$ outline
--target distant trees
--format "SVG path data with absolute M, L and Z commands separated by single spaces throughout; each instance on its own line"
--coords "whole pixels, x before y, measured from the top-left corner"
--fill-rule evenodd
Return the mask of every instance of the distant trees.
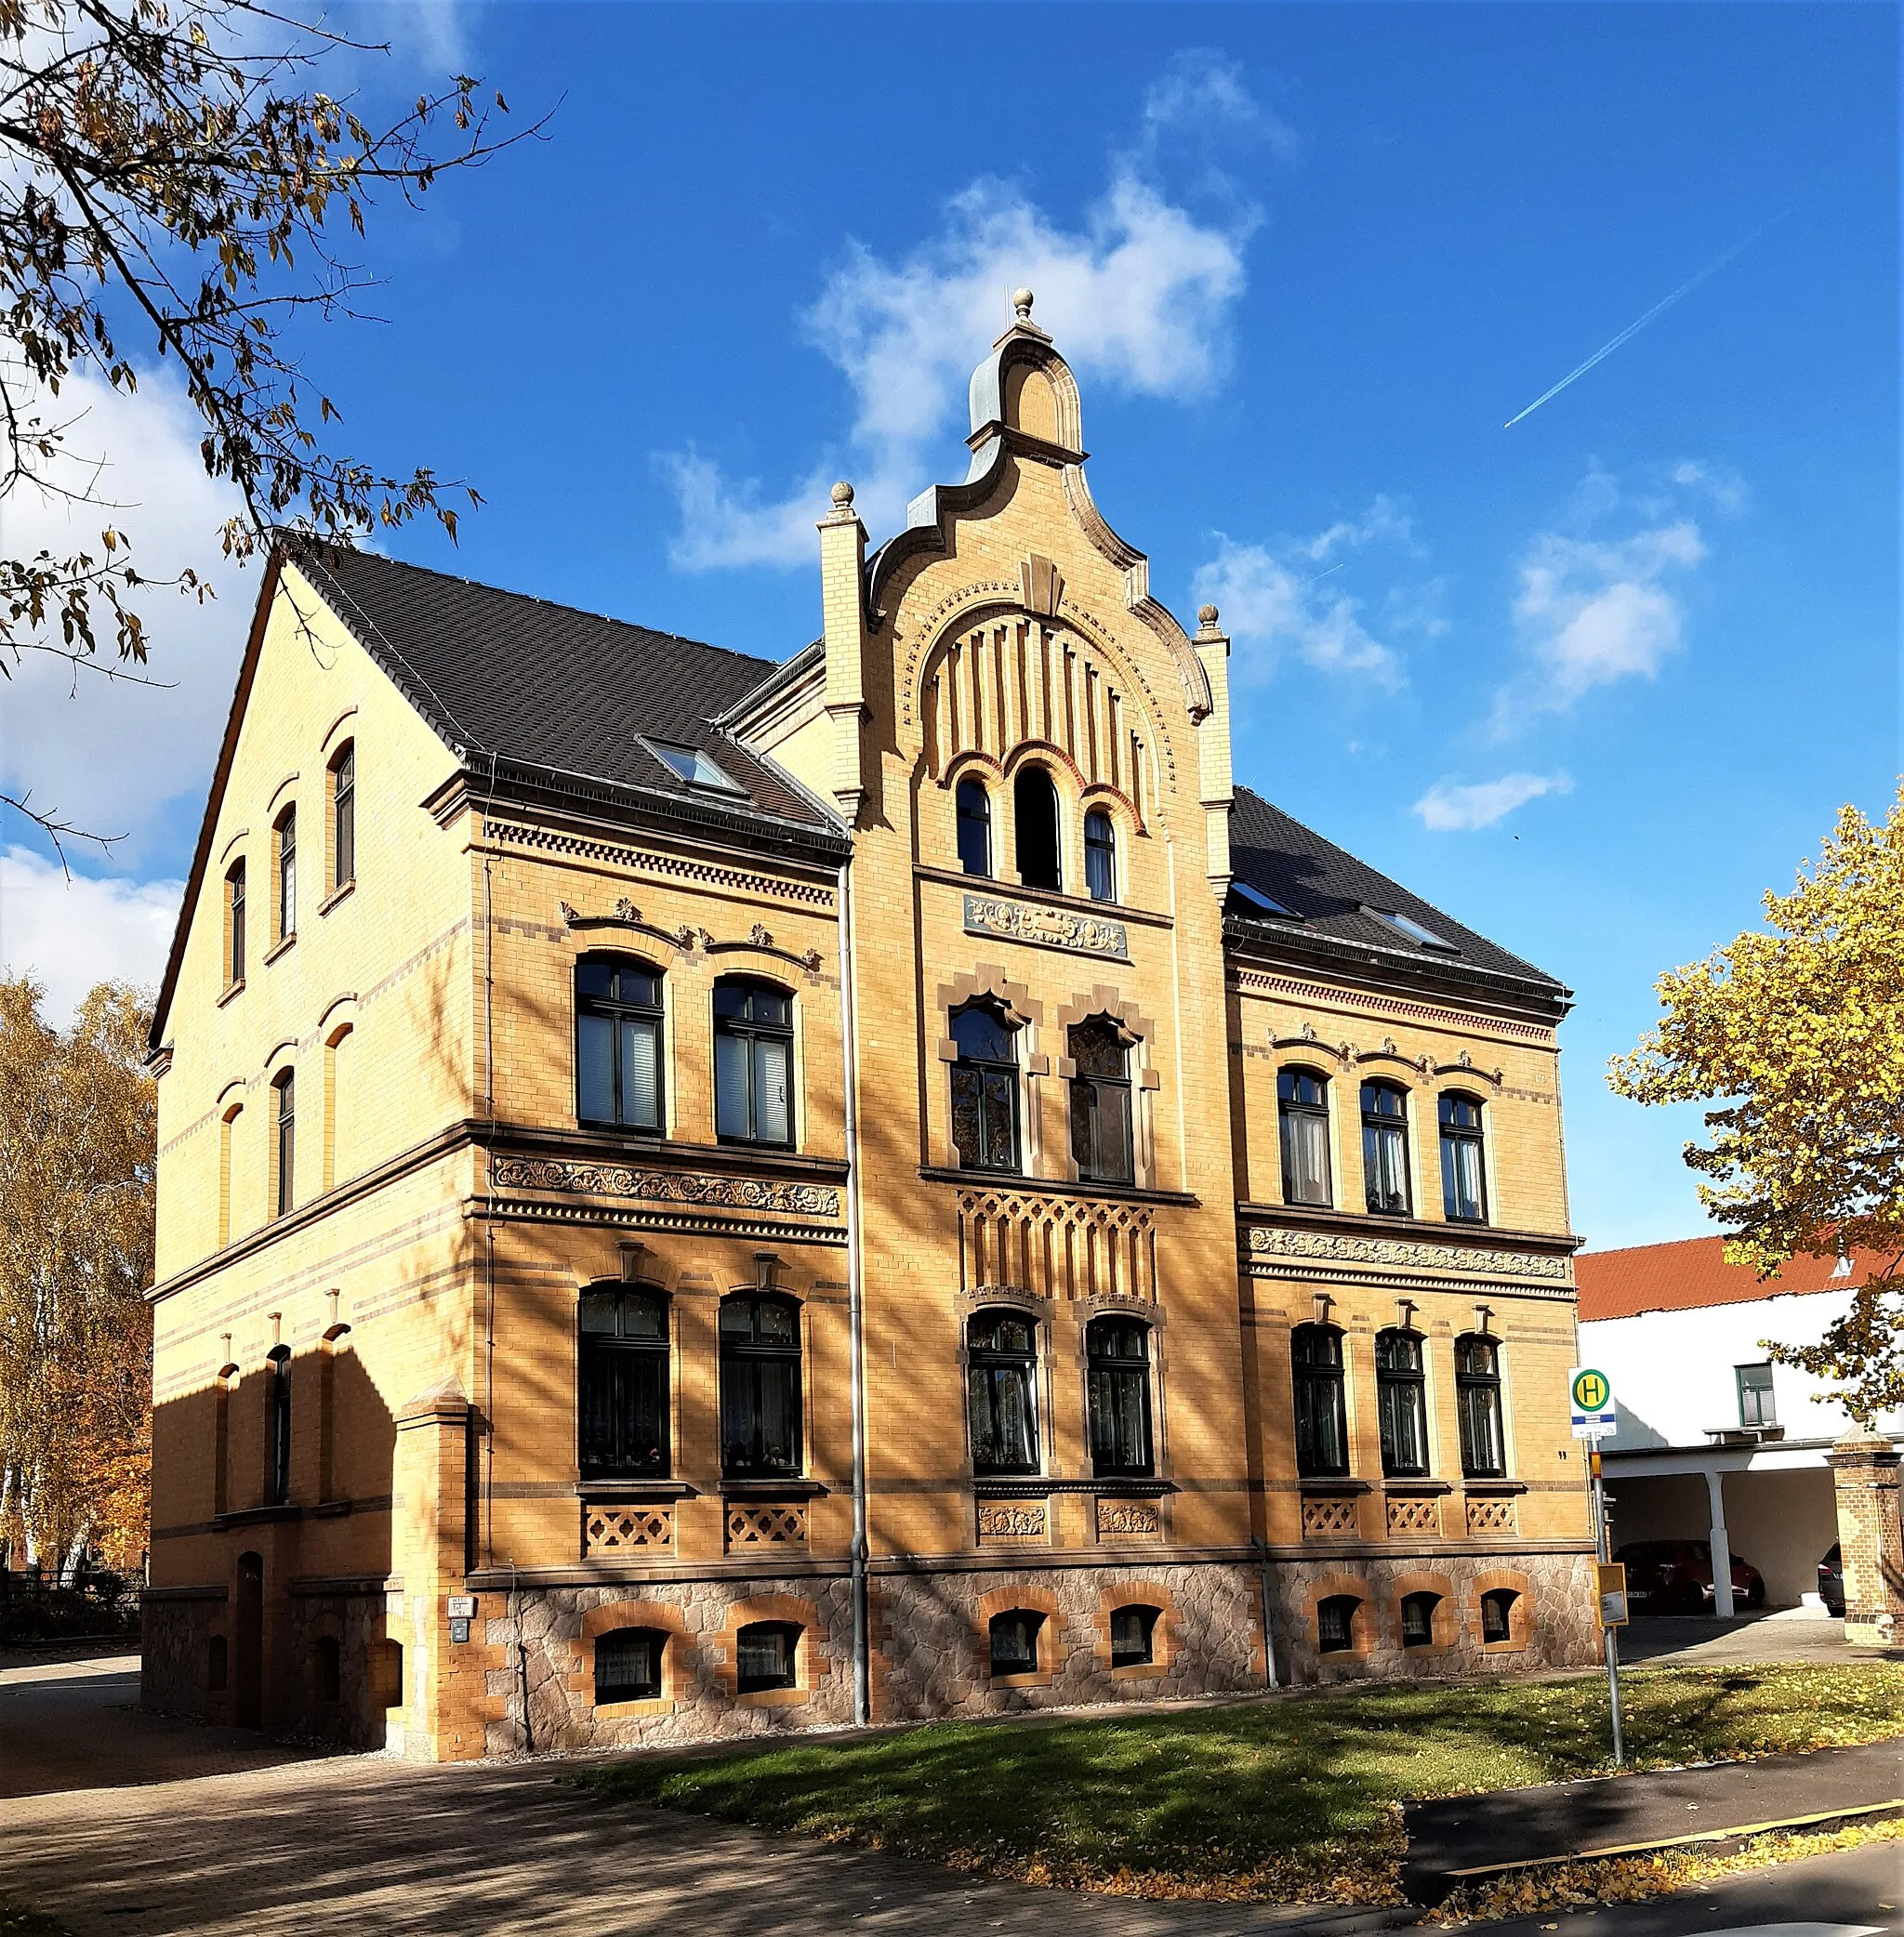
M 0 982 L 0 1535 L 21 1558 L 62 1570 L 87 1550 L 122 1568 L 136 1568 L 147 1545 L 150 1490 L 152 1321 L 144 1296 L 152 1277 L 156 1087 L 142 1062 L 152 1011 L 135 990 L 110 982 L 94 988 L 69 1031 L 50 1029 L 39 1016 L 40 989 L 24 978 Z
M 1612 1061 L 1608 1079 L 1616 1092 L 1645 1103 L 1710 1100 L 1710 1144 L 1686 1146 L 1686 1161 L 1707 1179 L 1699 1193 L 1713 1217 L 1728 1228 L 1727 1257 L 1767 1276 L 1793 1255 L 1831 1256 L 1842 1248 L 1873 1252 L 1886 1261 L 1855 1290 L 1851 1310 L 1812 1348 L 1766 1343 L 1774 1357 L 1839 1384 L 1845 1407 L 1860 1423 L 1904 1404 L 1904 791 L 1878 825 L 1848 805 L 1791 895 L 1765 895 L 1768 931 L 1746 931 L 1703 961 L 1665 974 L 1656 986 L 1665 1015 L 1632 1052 Z
M 263 0 L 0 0 L 0 506 L 22 487 L 101 509 L 99 541 L 69 552 L 0 558 L 0 677 L 29 650 L 121 678 L 148 655 L 141 607 L 152 583 L 132 561 L 126 521 L 99 492 L 99 472 L 69 454 L 71 379 L 86 374 L 123 393 L 136 390 L 135 350 L 172 363 L 202 424 L 205 470 L 235 485 L 243 508 L 205 543 L 242 559 L 284 525 L 337 539 L 431 515 L 454 536 L 457 504 L 477 501 L 421 467 L 406 476 L 352 457 L 334 444 L 337 410 L 299 368 L 295 322 L 346 317 L 367 280 L 339 251 L 362 236 L 379 193 L 415 203 L 444 168 L 477 164 L 496 151 L 485 116 L 507 109 L 500 93 L 479 104 L 477 81 L 461 75 L 380 126 L 361 120 L 347 99 L 312 86 L 313 70 L 338 53 L 379 51 Z M 22 795 L 0 798 L 58 837 L 78 831 Z M 187 568 L 176 584 L 206 597 L 200 574 Z

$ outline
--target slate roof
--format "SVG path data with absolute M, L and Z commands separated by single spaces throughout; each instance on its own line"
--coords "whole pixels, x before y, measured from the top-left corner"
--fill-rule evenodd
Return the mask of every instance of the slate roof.
M 1761 1301 L 1784 1296 L 1851 1291 L 1887 1267 L 1888 1260 L 1872 1252 L 1852 1251 L 1845 1269 L 1837 1258 L 1795 1256 L 1774 1276 L 1761 1283 L 1750 1268 L 1725 1262 L 1723 1237 L 1709 1236 L 1575 1256 L 1579 1319 L 1583 1323 L 1626 1317 L 1655 1311 L 1678 1311 Z
M 1303 919 L 1283 921 L 1249 907 L 1234 895 L 1227 911 L 1233 934 L 1268 945 L 1343 950 L 1365 958 L 1375 953 L 1395 963 L 1459 978 L 1462 968 L 1528 984 L 1557 1001 L 1569 993 L 1553 978 L 1442 912 L 1285 813 L 1248 787 L 1236 787 L 1230 832 L 1234 875 Z M 1415 940 L 1380 918 L 1381 914 L 1402 915 L 1451 946 L 1442 950 Z
M 778 670 L 774 662 L 360 551 L 304 548 L 294 560 L 423 718 L 476 769 L 489 754 L 522 767 L 640 789 L 709 810 L 761 813 L 840 836 L 839 820 L 780 769 L 756 757 L 710 722 Z M 642 737 L 706 750 L 747 798 L 688 784 L 642 744 Z

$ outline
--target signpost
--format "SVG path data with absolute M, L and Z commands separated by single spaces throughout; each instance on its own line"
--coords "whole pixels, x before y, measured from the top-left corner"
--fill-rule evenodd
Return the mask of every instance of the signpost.
M 1625 1765 L 1619 1686 L 1617 1628 L 1626 1624 L 1628 1609 L 1624 1567 L 1611 1561 L 1609 1523 L 1606 1513 L 1599 1441 L 1617 1430 L 1617 1410 L 1610 1378 L 1596 1367 L 1577 1366 L 1568 1373 L 1568 1387 L 1573 1437 L 1588 1441 L 1594 1520 L 1598 1616 L 1602 1629 L 1608 1681 L 1613 1758 L 1617 1768 Z

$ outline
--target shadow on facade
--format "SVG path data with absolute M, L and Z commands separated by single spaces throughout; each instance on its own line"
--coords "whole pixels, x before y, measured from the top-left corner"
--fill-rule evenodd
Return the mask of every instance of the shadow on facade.
M 156 1497 L 177 1503 L 196 1498 L 211 1510 L 202 1522 L 154 1529 L 153 1585 L 145 1593 L 141 1705 L 152 1710 L 364 1748 L 385 1746 L 387 1711 L 402 1705 L 403 1651 L 390 1604 L 396 1433 L 392 1416 L 339 1328 L 299 1352 L 282 1348 L 253 1367 L 228 1366 L 212 1386 L 163 1403 L 154 1413 Z

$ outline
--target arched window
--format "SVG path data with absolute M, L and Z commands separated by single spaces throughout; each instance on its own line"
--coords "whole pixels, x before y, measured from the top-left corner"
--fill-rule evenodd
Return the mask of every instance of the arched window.
M 988 792 L 981 781 L 970 777 L 960 781 L 956 791 L 958 850 L 962 871 L 971 876 L 988 877 L 993 874 L 991 852 L 991 809 Z
M 1505 1471 L 1499 1349 L 1492 1340 L 1475 1334 L 1457 1338 L 1454 1351 L 1463 1476 L 1474 1478 L 1501 1477 Z
M 1434 1644 L 1434 1614 L 1442 1597 L 1431 1591 L 1419 1591 L 1404 1596 L 1400 1603 L 1402 1644 L 1405 1649 L 1428 1647 Z
M 295 805 L 285 807 L 273 827 L 276 882 L 275 940 L 281 941 L 293 937 L 297 931 L 297 816 Z
M 1313 1477 L 1346 1477 L 1349 1470 L 1342 1334 L 1333 1326 L 1307 1324 L 1294 1328 L 1291 1344 L 1298 1473 Z
M 1439 1100 L 1440 1150 L 1445 1217 L 1452 1221 L 1486 1222 L 1487 1218 L 1484 1163 L 1482 1106 L 1475 1099 L 1456 1093 L 1444 1093 Z
M 719 1312 L 722 1469 L 727 1477 L 791 1477 L 800 1473 L 802 1463 L 800 1348 L 799 1309 L 791 1299 L 766 1294 L 741 1294 L 725 1298 Z
M 1062 888 L 1059 837 L 1059 805 L 1055 787 L 1047 771 L 1034 764 L 1021 769 L 1014 784 L 1014 808 L 1017 869 L 1025 886 L 1058 890 Z
M 296 1098 L 295 1073 L 287 1069 L 273 1079 L 274 1107 L 274 1147 L 272 1215 L 279 1218 L 288 1213 L 295 1206 Z
M 1154 1633 L 1161 1610 L 1150 1605 L 1130 1604 L 1113 1610 L 1110 1616 L 1111 1665 L 1113 1668 L 1147 1665 L 1154 1660 Z
M 246 867 L 242 858 L 232 864 L 226 877 L 226 982 L 228 987 L 235 986 L 245 980 L 246 941 Z
M 1421 1477 L 1429 1471 L 1425 1385 L 1421 1336 L 1403 1329 L 1388 1329 L 1376 1334 L 1375 1348 L 1380 1432 L 1383 1472 L 1390 1477 Z
M 1513 1639 L 1513 1613 L 1519 1595 L 1514 1589 L 1499 1588 L 1485 1592 L 1481 1597 L 1483 1641 L 1489 1644 L 1508 1642 Z
M 631 1627 L 606 1632 L 596 1637 L 594 1651 L 594 1703 L 598 1706 L 634 1701 L 659 1699 L 662 1692 L 662 1667 L 668 1635 L 662 1630 Z
M 339 1640 L 331 1636 L 319 1636 L 314 1643 L 313 1674 L 315 1699 L 320 1706 L 336 1706 L 341 1701 L 341 1653 Z
M 1092 900 L 1108 903 L 1117 901 L 1116 843 L 1114 824 L 1109 812 L 1094 808 L 1086 814 L 1084 824 L 1087 891 Z
M 283 1506 L 289 1502 L 292 1428 L 291 1356 L 288 1348 L 279 1346 L 269 1354 L 270 1375 L 266 1397 L 265 1472 L 265 1505 Z
M 1317 1605 L 1318 1648 L 1321 1654 L 1350 1652 L 1355 1647 L 1355 1624 L 1361 1603 L 1359 1598 L 1352 1595 L 1338 1595 L 1324 1598 Z
M 578 1462 L 582 1475 L 666 1477 L 669 1471 L 669 1337 L 668 1302 L 661 1294 L 611 1284 L 584 1290 L 578 1306 Z
M 968 1325 L 968 1404 L 973 1469 L 978 1474 L 1034 1473 L 1038 1469 L 1036 1323 L 1027 1315 L 1007 1309 L 977 1312 Z
M 1012 1609 L 993 1615 L 989 1621 L 990 1673 L 995 1678 L 1036 1673 L 1038 1669 L 1038 1641 L 1046 1616 L 1036 1610 Z
M 1154 1473 L 1148 1353 L 1149 1327 L 1140 1320 L 1099 1317 L 1087 1326 L 1088 1420 L 1090 1449 L 1096 1476 L 1146 1477 Z
M 1326 1080 L 1309 1070 L 1292 1068 L 1278 1073 L 1277 1085 L 1284 1195 L 1286 1203 L 1327 1206 L 1331 1203 L 1329 1124 Z
M 722 1140 L 790 1148 L 794 1140 L 792 1069 L 792 1001 L 785 992 L 765 983 L 731 977 L 717 982 L 714 993 L 714 1017 L 717 1135 Z
M 575 971 L 576 1025 L 577 1116 L 580 1121 L 659 1132 L 664 1127 L 662 1081 L 663 1011 L 661 977 L 644 965 L 604 955 L 586 955 L 577 960 Z
M 951 1068 L 951 1118 L 953 1141 L 963 1167 L 1016 1172 L 1020 1167 L 1016 1028 L 991 1004 L 974 1003 L 959 1009 L 951 1019 L 951 1035 L 959 1054 Z
M 355 767 L 354 743 L 346 743 L 333 758 L 329 766 L 330 820 L 331 849 L 329 891 L 334 891 L 354 882 L 354 798 Z
M 794 1688 L 797 1684 L 798 1650 L 802 1631 L 800 1626 L 791 1623 L 769 1622 L 742 1626 L 736 1636 L 736 1689 L 739 1693 Z
M 1082 1180 L 1128 1185 L 1133 1177 L 1131 1088 L 1129 1074 L 1129 1040 L 1122 1029 L 1107 1016 L 1096 1016 L 1069 1028 L 1066 1052 L 1075 1068 L 1070 1087 L 1072 1152 Z
M 1410 1209 L 1408 1167 L 1407 1151 L 1407 1092 L 1395 1085 L 1368 1081 L 1361 1086 L 1364 1166 L 1367 1206 L 1371 1213 L 1408 1215 Z

